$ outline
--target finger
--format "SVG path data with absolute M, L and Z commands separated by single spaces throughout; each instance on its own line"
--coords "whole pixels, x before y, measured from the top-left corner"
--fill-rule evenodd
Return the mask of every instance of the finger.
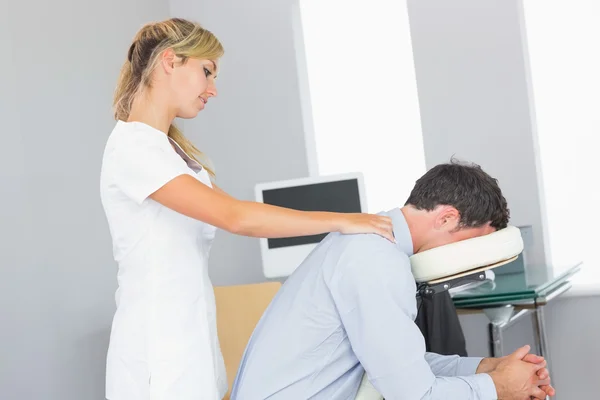
M 555 389 L 550 385 L 543 385 L 545 386 L 540 386 L 540 390 L 541 389 L 549 396 L 554 396 L 555 394 Z
M 381 218 L 382 220 L 387 222 L 391 224 L 392 222 L 392 218 L 388 216 L 381 216 Z
M 550 380 L 549 378 L 547 379 L 541 379 L 536 381 L 535 385 L 539 387 L 544 386 L 550 385 Z
M 379 224 L 379 226 L 390 231 L 391 233 L 393 230 L 393 224 L 390 222 L 392 221 L 380 221 Z
M 384 237 L 390 241 L 390 242 L 395 244 L 396 242 L 396 241 L 393 235 L 389 233 L 386 232 L 385 236 Z
M 390 230 L 382 228 L 378 228 L 377 231 L 378 234 L 383 237 L 387 239 L 393 243 L 396 243 L 395 239 L 392 232 Z
M 530 347 L 529 345 L 526 345 L 518 349 L 513 353 L 511 355 L 512 358 L 516 359 L 521 360 L 529 353 Z
M 535 399 L 544 400 L 546 399 L 546 392 L 536 386 L 535 385 L 532 389 L 531 396 L 533 396 Z
M 393 225 L 391 222 L 383 221 L 379 221 L 378 220 L 377 225 L 388 230 L 393 231 Z
M 391 225 L 390 226 L 386 225 L 379 225 L 378 228 L 378 233 L 382 236 L 394 243 L 396 242 L 393 232 L 393 229 Z
M 549 372 L 545 367 L 537 372 L 537 375 L 539 379 L 547 379 L 549 376 Z
M 534 363 L 536 364 L 544 361 L 545 360 L 544 357 L 543 357 L 530 353 L 531 354 L 527 354 L 522 360 L 530 363 Z
M 392 219 L 390 217 L 384 216 L 377 216 L 378 221 L 384 224 L 388 225 L 392 225 Z
M 537 374 L 538 371 L 545 369 L 546 365 L 545 366 L 546 362 L 544 361 L 543 363 L 537 364 L 529 364 L 530 367 L 533 372 Z
M 547 361 L 545 360 L 541 361 L 543 362 L 531 364 L 536 366 L 540 368 L 538 369 L 541 370 L 546 369 L 547 363 Z

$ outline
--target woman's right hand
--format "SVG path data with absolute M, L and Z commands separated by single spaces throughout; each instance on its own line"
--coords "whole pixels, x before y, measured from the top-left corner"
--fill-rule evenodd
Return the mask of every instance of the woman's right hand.
M 392 221 L 390 217 L 372 214 L 362 213 L 340 213 L 340 225 L 339 232 L 345 234 L 366 234 L 370 233 L 377 234 L 389 240 L 394 243 L 396 242 L 394 237 Z

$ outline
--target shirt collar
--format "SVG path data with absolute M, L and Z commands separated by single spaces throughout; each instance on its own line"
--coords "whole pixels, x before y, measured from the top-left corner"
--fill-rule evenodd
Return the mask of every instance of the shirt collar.
M 408 225 L 404 216 L 400 208 L 394 208 L 386 213 L 392 220 L 394 237 L 395 237 L 397 247 L 404 253 L 409 257 L 413 255 L 413 243 L 411 234 Z

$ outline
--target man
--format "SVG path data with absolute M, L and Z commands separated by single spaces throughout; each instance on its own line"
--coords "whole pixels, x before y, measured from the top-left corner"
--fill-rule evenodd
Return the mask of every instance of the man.
M 392 218 L 396 244 L 375 235 L 328 235 L 286 281 L 259 322 L 247 347 L 232 392 L 232 400 L 259 400 L 270 399 L 303 400 L 308 399 L 347 400 L 355 397 L 365 371 L 374 387 L 387 399 L 518 399 L 543 398 L 554 394 L 543 359 L 528 353 L 529 347 L 522 348 L 510 356 L 497 359 L 465 358 L 426 353 L 424 339 L 414 321 L 417 314 L 415 282 L 411 272 L 409 257 L 414 253 L 462 240 L 487 234 L 508 226 L 509 210 L 497 182 L 477 166 L 453 162 L 434 167 L 418 180 L 404 207 L 384 213 Z

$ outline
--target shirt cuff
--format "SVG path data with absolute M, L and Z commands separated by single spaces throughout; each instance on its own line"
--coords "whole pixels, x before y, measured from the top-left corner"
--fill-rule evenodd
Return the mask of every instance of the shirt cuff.
M 473 381 L 478 387 L 478 391 L 481 396 L 481 399 L 490 400 L 494 400 L 498 399 L 496 390 L 494 382 L 489 374 L 485 373 L 486 374 L 478 374 L 473 376 Z
M 482 357 L 460 357 L 458 363 L 456 372 L 456 376 L 464 376 L 475 375 L 477 369 L 479 365 L 483 359 Z

